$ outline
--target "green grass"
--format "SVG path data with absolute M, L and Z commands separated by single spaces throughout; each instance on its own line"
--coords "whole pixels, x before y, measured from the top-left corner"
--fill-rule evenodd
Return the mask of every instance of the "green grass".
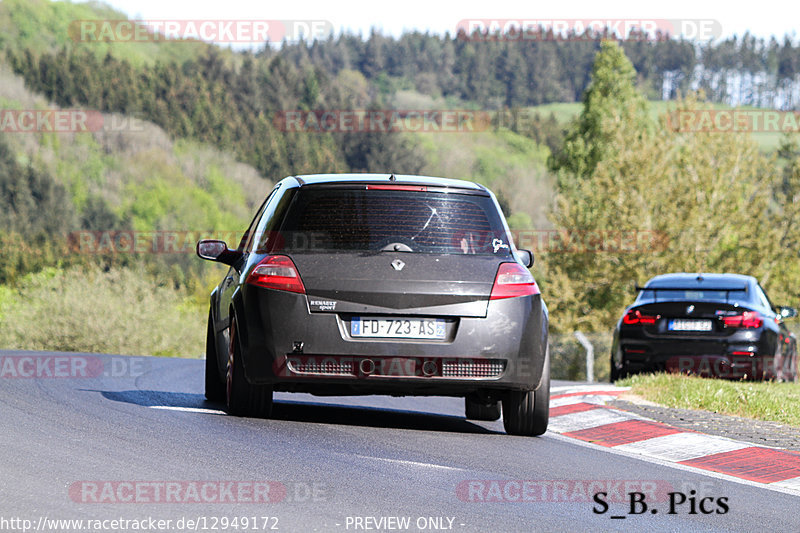
M 663 373 L 654 375 L 646 374 L 633 376 L 615 383 L 621 386 L 630 386 L 632 393 L 645 399 L 669 407 L 687 409 L 700 409 L 713 412 L 781 423 L 800 427 L 800 384 L 768 382 L 740 382 Z
M 48 268 L 25 277 L 14 287 L 4 287 L 0 293 L 0 346 L 7 349 L 67 351 L 140 355 L 199 357 L 204 351 L 207 305 L 200 305 L 188 290 L 176 290 L 172 285 L 154 277 L 141 268 L 113 268 L 105 271 L 95 267 L 74 267 L 66 270 Z
M 200 187 L 179 171 L 178 167 L 164 159 L 157 159 L 164 153 L 151 153 L 137 161 L 135 168 L 145 176 L 140 183 L 130 181 L 124 186 L 122 214 L 130 215 L 135 230 L 150 231 L 155 229 L 176 230 L 211 230 L 232 231 L 247 227 L 249 213 L 244 209 L 245 199 L 242 189 L 219 174 L 219 169 L 209 168 L 207 184 L 208 190 Z
M 569 103 L 553 103 L 525 108 L 532 115 L 538 112 L 542 118 L 548 118 L 551 112 L 563 127 L 580 114 L 583 106 L 582 102 L 573 102 Z M 773 153 L 779 146 L 783 134 L 776 132 L 755 132 L 750 134 L 758 144 L 761 151 L 767 153 Z M 676 101 L 667 101 L 656 100 L 648 102 L 651 119 L 656 120 L 660 116 L 676 109 Z M 699 105 L 704 109 L 725 110 L 734 108 L 726 104 L 705 102 Z M 748 110 L 760 109 L 752 106 L 740 106 L 735 109 Z
M 109 257 L 90 254 L 60 255 L 60 251 L 17 236 L 0 235 L 5 252 L 0 267 L 9 282 L 0 285 L 0 347 L 7 349 L 74 351 L 137 355 L 156 355 L 198 357 L 203 353 L 209 292 L 224 274 L 224 267 L 199 260 L 193 253 L 113 254 Z M 8 144 L 21 165 L 30 164 L 64 186 L 79 216 L 90 198 L 98 196 L 119 219 L 120 228 L 99 226 L 98 230 L 175 230 L 178 238 L 194 239 L 200 233 L 227 238 L 234 246 L 256 209 L 273 185 L 252 167 L 237 161 L 234 155 L 199 142 L 182 139 L 174 140 L 153 124 L 143 122 L 132 130 L 70 134 L 36 133 L 7 136 Z M 24 87 L 21 78 L 0 65 L 0 104 L 7 108 L 46 108 L 45 100 Z M 108 264 L 138 266 L 101 268 Z M 63 266 L 77 263 L 86 266 L 67 268 Z M 77 227 L 64 227 L 65 233 Z
M 114 21 L 128 19 L 126 14 L 100 2 L 53 2 L 46 0 L 2 0 L 0 4 L 0 49 L 7 48 L 18 50 L 29 49 L 37 53 L 53 51 L 65 47 L 85 46 L 95 52 L 101 60 L 108 52 L 120 59 L 126 59 L 134 65 L 152 65 L 158 60 L 166 62 L 174 61 L 178 63 L 201 56 L 210 47 L 206 43 L 191 41 L 128 42 L 124 41 L 100 42 L 79 42 L 75 32 L 81 21 L 92 20 Z M 219 53 L 229 61 L 239 60 L 228 50 L 218 46 Z
M 581 102 L 567 102 L 563 103 L 551 103 L 525 108 L 532 114 L 538 112 L 542 118 L 547 118 L 552 113 L 560 124 L 565 125 L 578 116 L 582 109 L 583 105 Z

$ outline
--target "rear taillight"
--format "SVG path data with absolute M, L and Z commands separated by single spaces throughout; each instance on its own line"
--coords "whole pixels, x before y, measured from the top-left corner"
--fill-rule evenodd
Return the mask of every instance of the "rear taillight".
M 660 317 L 659 315 L 643 315 L 640 310 L 631 310 L 623 316 L 622 323 L 628 325 L 633 325 L 637 324 L 648 325 L 654 325 L 655 323 Z
M 295 265 L 288 256 L 274 255 L 265 258 L 255 266 L 246 279 L 246 283 L 262 287 L 303 294 L 305 294 L 305 289 Z
M 754 311 L 746 311 L 739 315 L 723 317 L 723 322 L 726 327 L 743 328 L 760 328 L 763 324 L 763 320 L 760 314 Z
M 492 300 L 540 294 L 538 287 L 532 275 L 526 268 L 519 264 L 514 262 L 500 263 L 495 279 L 490 298 Z

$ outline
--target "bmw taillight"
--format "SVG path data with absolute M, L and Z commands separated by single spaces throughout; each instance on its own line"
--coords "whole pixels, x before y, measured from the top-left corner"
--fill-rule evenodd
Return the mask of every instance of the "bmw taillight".
M 659 315 L 646 315 L 642 314 L 640 310 L 630 310 L 624 315 L 622 320 L 623 324 L 630 325 L 640 324 L 645 325 L 654 325 L 655 323 L 660 317 Z
M 518 263 L 514 262 L 500 263 L 496 276 L 490 298 L 492 300 L 540 294 L 538 287 L 531 273 L 524 267 Z
M 750 328 L 760 328 L 763 324 L 763 319 L 759 313 L 754 311 L 746 311 L 739 315 L 729 316 L 723 317 L 723 322 L 726 327 L 743 328 L 747 329 Z
M 305 289 L 295 265 L 289 257 L 280 255 L 273 255 L 265 258 L 255 266 L 246 279 L 246 283 L 261 287 L 291 292 L 305 294 Z

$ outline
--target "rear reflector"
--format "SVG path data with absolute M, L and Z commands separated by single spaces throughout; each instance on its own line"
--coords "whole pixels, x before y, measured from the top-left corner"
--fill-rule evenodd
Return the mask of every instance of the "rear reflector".
M 760 314 L 754 311 L 746 311 L 739 315 L 722 317 L 725 327 L 742 328 L 760 328 L 763 324 L 763 320 Z
M 276 255 L 267 257 L 255 266 L 247 278 L 246 283 L 256 286 L 297 293 L 305 294 L 305 289 L 296 267 L 291 259 L 286 256 Z
M 500 263 L 490 297 L 491 300 L 540 294 L 540 292 L 532 275 L 527 269 L 518 263 L 514 262 Z
M 649 325 L 654 325 L 656 321 L 660 318 L 660 315 L 644 315 L 638 310 L 631 310 L 623 316 L 623 324 L 630 325 L 638 324 Z

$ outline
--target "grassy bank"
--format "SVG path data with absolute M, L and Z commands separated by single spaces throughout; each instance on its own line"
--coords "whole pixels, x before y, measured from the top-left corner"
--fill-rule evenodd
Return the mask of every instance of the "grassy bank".
M 791 383 L 726 381 L 673 374 L 634 375 L 616 383 L 621 386 L 630 386 L 632 393 L 644 399 L 669 407 L 688 409 L 699 409 L 719 413 L 777 422 L 800 427 L 800 384 Z
M 198 304 L 197 299 L 185 290 L 176 290 L 172 284 L 154 278 L 143 269 L 115 267 L 106 271 L 95 267 L 73 267 L 65 270 L 50 268 L 24 277 L 14 287 L 0 286 L 0 346 L 7 349 L 68 351 L 140 355 L 199 357 L 204 351 L 207 306 Z
M 546 118 L 552 112 L 560 124 L 565 127 L 575 118 L 579 115 L 583 108 L 583 104 L 579 102 L 545 104 L 526 108 L 531 115 L 538 113 Z M 779 132 L 769 131 L 756 131 L 749 134 L 758 144 L 761 151 L 765 153 L 772 153 L 779 147 L 783 134 Z M 655 121 L 660 116 L 677 110 L 675 101 L 650 100 L 649 105 L 650 115 Z M 733 107 L 726 104 L 707 102 L 702 104 L 702 109 L 725 110 L 734 109 Z M 734 108 L 740 110 L 758 111 L 760 109 L 752 106 L 739 106 Z

